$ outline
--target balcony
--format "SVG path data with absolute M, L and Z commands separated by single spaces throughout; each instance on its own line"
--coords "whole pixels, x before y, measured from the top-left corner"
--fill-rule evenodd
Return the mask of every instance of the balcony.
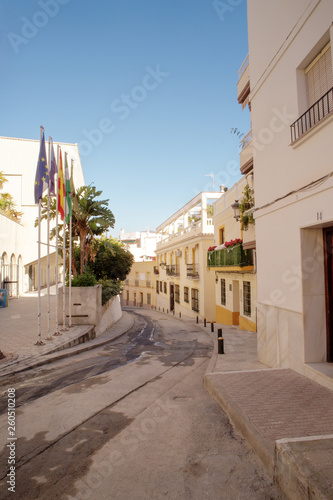
M 317 101 L 302 115 L 290 126 L 291 136 L 291 145 L 296 141 L 333 111 L 333 87 Z
M 198 264 L 187 264 L 187 277 L 189 277 L 195 279 L 199 279 L 199 268 Z
M 179 276 L 179 269 L 174 265 L 167 265 L 166 268 L 166 274 L 169 276 Z
M 215 267 L 229 267 L 233 266 L 238 267 L 253 266 L 254 262 L 253 255 L 253 250 L 244 250 L 242 245 L 237 245 L 233 247 L 221 249 L 208 252 L 207 257 L 207 264 L 208 268 Z
M 157 275 L 159 274 L 159 270 L 156 265 L 155 267 L 154 265 L 154 274 Z
M 151 286 L 151 281 L 150 280 L 146 280 L 146 287 L 150 288 Z
M 252 134 L 252 130 L 250 130 L 243 138 L 241 141 L 241 147 L 242 149 L 240 153 L 240 168 L 242 175 L 245 175 L 249 173 L 253 168 L 253 153 Z
M 239 78 L 237 85 L 237 91 L 238 101 L 242 106 L 243 110 L 248 103 L 250 91 L 250 86 L 249 63 L 249 56 L 248 54 L 238 72 Z

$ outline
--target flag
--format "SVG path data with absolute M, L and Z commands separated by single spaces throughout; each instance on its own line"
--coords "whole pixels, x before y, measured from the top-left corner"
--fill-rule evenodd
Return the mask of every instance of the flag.
M 76 214 L 79 210 L 79 205 L 74 184 L 73 175 L 73 161 L 72 159 L 71 170 L 70 185 L 72 201 L 72 208 Z
M 52 198 L 52 196 L 56 196 L 55 181 L 55 175 L 57 174 L 58 170 L 54 153 L 53 142 L 51 138 L 51 158 L 50 162 L 51 166 L 50 171 L 50 177 L 49 194 Z
M 60 213 L 61 219 L 62 220 L 64 220 L 65 214 L 65 185 L 63 168 L 62 159 L 62 155 L 61 150 L 60 148 L 59 154 L 59 158 L 58 179 L 58 212 Z
M 67 159 L 67 153 L 65 153 L 65 181 L 66 201 L 66 222 L 68 223 L 72 214 L 71 190 L 69 174 Z
M 42 197 L 45 190 L 48 189 L 49 175 L 47 163 L 46 159 L 46 155 L 45 140 L 44 132 L 43 130 L 42 138 L 40 144 L 40 148 L 38 160 L 36 173 L 35 180 L 35 202 L 37 205 Z

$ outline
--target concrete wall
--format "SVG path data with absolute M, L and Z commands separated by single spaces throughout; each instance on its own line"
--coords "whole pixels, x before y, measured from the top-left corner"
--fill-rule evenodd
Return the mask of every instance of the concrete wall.
M 93 287 L 71 287 L 72 298 L 71 302 L 72 306 L 72 325 L 94 325 L 96 336 L 102 333 L 120 319 L 122 315 L 119 296 L 112 298 L 106 304 L 102 306 L 102 285 L 97 285 Z M 63 325 L 63 287 L 60 287 L 58 291 L 59 302 L 58 315 L 58 324 Z M 68 326 L 69 312 L 69 289 L 67 286 L 65 290 L 66 308 L 66 323 Z
M 98 324 L 95 329 L 96 336 L 100 335 L 118 321 L 122 316 L 122 311 L 120 303 L 120 296 L 117 296 L 110 299 L 107 303 L 102 306 L 101 318 Z

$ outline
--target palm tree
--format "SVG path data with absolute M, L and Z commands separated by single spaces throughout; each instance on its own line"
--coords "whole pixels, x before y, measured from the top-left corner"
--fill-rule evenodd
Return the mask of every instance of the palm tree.
M 0 189 L 2 189 L 4 183 L 7 182 L 8 182 L 8 181 L 5 176 L 3 171 L 0 171 Z
M 89 256 L 93 260 L 96 251 L 95 238 L 103 234 L 110 228 L 114 228 L 115 219 L 113 213 L 108 207 L 109 200 L 100 200 L 96 199 L 102 194 L 102 191 L 97 191 L 95 186 L 81 186 L 76 193 L 78 204 L 78 210 L 73 212 L 73 217 L 72 221 L 73 229 L 73 233 L 79 237 L 80 241 L 80 274 L 83 274 L 83 270 L 88 261 Z
M 87 263 L 89 258 L 93 260 L 98 247 L 96 244 L 95 238 L 106 232 L 110 228 L 114 228 L 115 219 L 113 213 L 108 207 L 109 200 L 100 200 L 96 199 L 102 194 L 102 191 L 97 191 L 95 187 L 90 185 L 79 187 L 73 198 L 72 223 L 72 238 L 78 237 L 80 241 L 80 274 L 83 274 L 84 267 Z M 55 199 L 50 199 L 50 220 L 55 219 L 56 215 L 56 203 Z M 47 219 L 47 197 L 43 197 L 42 219 Z M 60 235 L 63 226 L 59 224 L 59 239 L 61 239 Z M 55 235 L 55 227 L 51 232 L 51 240 Z M 35 222 L 35 227 L 38 226 L 38 218 Z

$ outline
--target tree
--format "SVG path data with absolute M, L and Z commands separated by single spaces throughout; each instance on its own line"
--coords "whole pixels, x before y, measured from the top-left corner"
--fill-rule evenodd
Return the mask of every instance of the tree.
M 109 228 L 113 228 L 115 221 L 113 213 L 108 207 L 109 200 L 100 200 L 96 199 L 102 194 L 102 191 L 97 191 L 95 187 L 90 185 L 79 187 L 74 196 L 76 201 L 73 203 L 72 220 L 72 239 L 79 238 L 80 248 L 80 274 L 82 275 L 84 271 L 84 266 L 87 265 L 89 258 L 93 260 L 98 247 L 95 238 L 105 233 Z M 55 199 L 50 199 L 50 219 L 53 220 L 56 216 L 56 203 Z M 41 215 L 42 220 L 47 218 L 47 197 L 44 197 Z M 61 242 L 63 225 L 59 224 L 59 239 Z M 51 240 L 55 235 L 55 227 L 51 231 Z M 75 266 L 75 247 L 73 247 L 74 257 L 73 261 Z M 35 222 L 35 228 L 38 224 L 38 218 Z M 68 237 L 68 230 L 66 233 L 66 241 Z
M 102 191 L 97 191 L 95 186 L 81 186 L 76 193 L 78 204 L 78 210 L 73 212 L 73 217 L 72 221 L 73 229 L 73 233 L 79 237 L 80 241 L 80 274 L 83 274 L 84 267 L 87 263 L 89 258 L 93 261 L 95 248 L 93 243 L 95 238 L 102 235 L 110 228 L 114 228 L 115 219 L 113 213 L 108 207 L 109 200 L 100 200 L 96 199 L 102 194 Z
M 5 182 L 9 182 L 8 181 L 5 176 L 3 171 L 0 171 L 0 189 L 2 189 Z
M 134 258 L 130 251 L 126 249 L 125 245 L 115 238 L 107 238 L 103 237 L 98 240 L 98 247 L 94 259 L 89 261 L 88 267 L 95 275 L 97 279 L 107 278 L 107 279 L 123 281 L 129 273 L 133 264 Z
M 0 196 L 0 209 L 5 213 L 11 218 L 16 221 L 20 221 L 21 218 L 23 214 L 24 213 L 17 210 L 16 209 L 16 205 L 13 200 L 13 197 L 8 193 L 1 193 Z

